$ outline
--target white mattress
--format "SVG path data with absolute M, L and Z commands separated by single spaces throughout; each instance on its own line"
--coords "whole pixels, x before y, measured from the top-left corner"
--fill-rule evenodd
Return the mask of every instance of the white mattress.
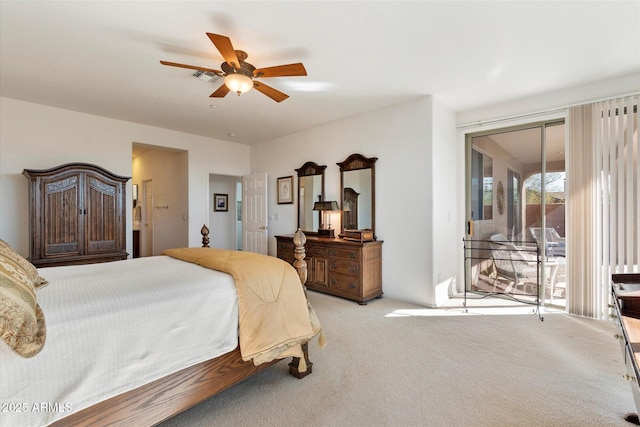
M 164 256 L 159 256 L 99 264 L 39 269 L 40 274 L 50 283 L 36 293 L 47 324 L 47 338 L 43 350 L 30 360 L 18 356 L 0 342 L 0 426 L 36 426 L 45 425 L 76 411 L 184 368 L 231 351 L 237 346 L 238 313 L 236 287 L 230 275 Z

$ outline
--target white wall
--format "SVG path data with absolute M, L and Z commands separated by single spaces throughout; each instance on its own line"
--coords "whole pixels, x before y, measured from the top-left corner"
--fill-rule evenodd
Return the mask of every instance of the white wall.
M 189 246 L 201 245 L 200 227 L 208 222 L 209 202 L 209 173 L 244 176 L 250 172 L 250 147 L 245 145 L 76 112 L 0 97 L 0 238 L 5 240 L 24 256 L 28 256 L 28 190 L 27 179 L 21 175 L 23 168 L 47 168 L 70 162 L 85 162 L 99 165 L 119 175 L 132 176 L 132 142 L 166 147 L 171 147 L 188 151 L 188 202 Z M 127 252 L 132 253 L 131 228 L 132 223 L 131 180 L 127 184 Z
M 435 285 L 434 290 L 434 305 L 440 305 L 445 302 L 454 291 L 457 284 L 463 281 L 461 276 L 457 280 L 456 273 L 463 258 L 462 240 L 464 236 L 464 205 L 460 206 L 456 194 L 460 182 L 464 180 L 464 169 L 458 169 L 458 160 L 460 156 L 464 157 L 464 145 L 456 144 L 457 136 L 455 125 L 456 115 L 450 109 L 433 97 L 431 130 L 432 134 L 432 151 L 430 160 L 432 183 L 433 210 L 430 224 L 433 228 L 432 237 L 432 281 Z
M 457 183 L 455 114 L 431 97 L 422 97 L 416 100 L 343 120 L 253 146 L 251 153 L 252 171 L 269 171 L 269 254 L 276 254 L 275 235 L 293 233 L 297 226 L 297 199 L 293 205 L 276 205 L 275 194 L 277 177 L 295 174 L 295 170 L 309 160 L 328 167 L 325 172 L 325 191 L 327 200 L 340 200 L 340 172 L 336 162 L 343 162 L 352 152 L 379 158 L 376 164 L 376 234 L 383 242 L 383 292 L 387 296 L 428 305 L 435 305 L 434 244 L 439 252 L 437 260 L 448 258 L 437 270 L 443 280 L 455 275 L 456 239 L 442 239 L 442 235 L 454 229 L 457 200 L 448 193 Z M 434 242 L 435 217 L 440 217 L 440 202 L 451 212 L 451 222 L 438 232 L 438 242 Z M 432 155 L 434 151 L 447 157 L 442 163 L 436 166 Z M 441 124 L 433 126 L 431 117 L 434 112 Z M 439 188 L 435 194 L 433 189 L 435 172 Z M 297 176 L 294 181 L 297 189 Z

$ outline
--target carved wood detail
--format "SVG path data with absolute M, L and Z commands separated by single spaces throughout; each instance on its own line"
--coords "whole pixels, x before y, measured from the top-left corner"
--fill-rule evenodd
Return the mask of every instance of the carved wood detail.
M 327 166 L 325 165 L 319 165 L 314 162 L 309 161 L 304 164 L 301 168 L 295 169 L 299 177 L 302 176 L 318 175 L 323 174 Z
M 358 153 L 354 153 L 348 157 L 345 161 L 336 164 L 340 167 L 340 171 L 345 171 L 362 169 L 373 168 L 375 163 L 378 159 L 377 157 L 373 157 L 369 158 Z

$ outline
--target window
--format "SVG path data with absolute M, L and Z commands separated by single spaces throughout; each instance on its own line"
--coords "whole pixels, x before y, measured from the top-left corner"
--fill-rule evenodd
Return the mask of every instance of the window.
M 492 158 L 472 148 L 471 194 L 472 214 L 472 220 L 488 220 L 493 218 L 493 163 Z

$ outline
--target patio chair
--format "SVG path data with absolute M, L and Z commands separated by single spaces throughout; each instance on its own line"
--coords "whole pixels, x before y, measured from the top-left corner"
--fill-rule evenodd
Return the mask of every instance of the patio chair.
M 545 238 L 546 240 L 545 255 L 549 257 L 565 257 L 565 238 L 560 236 L 554 228 L 545 228 Z M 537 242 L 535 243 L 540 243 L 542 239 L 541 228 L 539 227 L 531 227 L 529 228 L 532 238 Z
M 522 249 L 517 247 L 506 239 L 503 235 L 497 234 L 490 237 L 493 262 L 496 273 L 496 285 L 500 279 L 507 281 L 508 285 L 504 292 L 508 292 L 511 288 L 527 293 L 528 288 L 538 285 L 538 272 L 537 259 L 534 257 L 526 256 Z

